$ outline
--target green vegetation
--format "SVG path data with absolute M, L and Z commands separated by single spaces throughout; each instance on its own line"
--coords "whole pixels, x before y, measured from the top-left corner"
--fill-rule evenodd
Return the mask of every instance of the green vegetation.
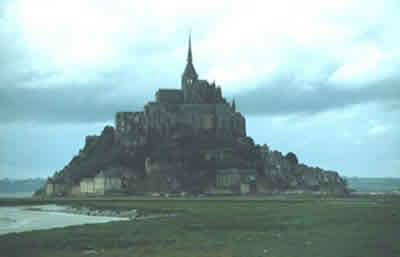
M 109 198 L 30 200 L 0 200 L 0 205 L 52 203 L 82 205 L 95 208 L 124 209 L 137 208 L 142 214 L 165 213 L 175 213 L 179 215 L 150 219 L 114 222 L 103 224 L 87 225 L 6 235 L 0 236 L 1 256 L 43 256 L 69 257 L 74 256 L 172 256 L 242 256 L 299 257 L 322 256 L 326 257 L 375 256 L 395 257 L 400 256 L 400 246 L 398 242 L 400 233 L 400 199 L 393 198 L 301 199 L 297 197 L 292 199 L 240 198 L 198 199 L 169 199 Z

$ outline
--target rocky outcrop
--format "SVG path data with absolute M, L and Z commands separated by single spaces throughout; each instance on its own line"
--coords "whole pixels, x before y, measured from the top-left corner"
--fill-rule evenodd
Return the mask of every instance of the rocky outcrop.
M 274 190 L 278 189 L 283 190 L 290 190 L 297 189 L 315 191 L 322 191 L 338 193 L 345 193 L 348 191 L 346 181 L 339 176 L 338 172 L 322 170 L 320 167 L 310 167 L 304 164 L 298 164 L 297 156 L 293 153 L 289 153 L 284 157 L 281 152 L 275 151 L 269 151 L 268 147 L 264 145 L 263 151 L 259 151 L 262 161 L 261 176 L 264 176 L 264 184 L 263 191 Z
M 208 187 L 217 185 L 216 180 L 216 174 L 218 170 L 229 168 L 252 169 L 257 170 L 256 183 L 256 190 L 252 193 L 264 193 L 289 190 L 324 191 L 324 192 L 347 193 L 346 181 L 336 172 L 323 170 L 317 167 L 312 167 L 299 163 L 297 156 L 293 152 L 285 155 L 278 151 L 270 151 L 267 145 L 262 146 L 256 145 L 251 137 L 239 137 L 226 148 L 209 148 L 216 142 L 194 136 L 188 136 L 159 139 L 159 144 L 155 145 L 149 144 L 139 145 L 122 142 L 115 130 L 111 127 L 105 127 L 100 136 L 88 136 L 84 147 L 71 161 L 64 169 L 54 175 L 45 186 L 46 190 L 40 190 L 37 194 L 51 192 L 58 196 L 72 194 L 73 188 L 86 178 L 93 178 L 101 172 L 109 170 L 123 170 L 124 178 L 122 184 L 121 193 L 170 192 L 184 192 L 202 193 Z M 207 148 L 211 150 L 203 150 L 199 148 Z M 212 155 L 204 155 L 204 153 L 212 153 Z M 209 157 L 216 155 L 215 159 Z

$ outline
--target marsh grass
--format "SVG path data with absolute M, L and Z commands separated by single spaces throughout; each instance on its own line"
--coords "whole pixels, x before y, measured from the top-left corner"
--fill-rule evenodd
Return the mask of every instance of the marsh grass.
M 115 209 L 119 210 L 136 209 L 143 215 L 166 213 L 178 213 L 177 216 L 163 217 L 152 219 L 112 222 L 103 224 L 95 224 L 11 234 L 0 236 L 0 255 L 5 257 L 42 256 L 69 256 L 117 256 L 121 257 L 134 256 L 236 256 L 305 257 L 316 256 L 335 257 L 400 256 L 400 200 L 395 198 L 383 199 L 271 199 L 259 198 L 255 199 L 247 198 L 237 199 L 233 198 L 211 199 L 174 199 L 118 198 L 90 198 L 86 199 L 73 199 L 21 200 L 14 201 L 0 200 L 0 205 L 38 204 L 45 203 L 71 204 L 75 206 L 83 206 L 100 209 Z

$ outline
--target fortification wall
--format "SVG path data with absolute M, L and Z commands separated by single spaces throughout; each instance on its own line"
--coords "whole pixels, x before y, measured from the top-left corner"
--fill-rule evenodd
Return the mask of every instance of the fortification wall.
M 145 169 L 146 175 L 150 175 L 152 174 L 179 170 L 183 168 L 182 167 L 181 163 L 171 162 L 154 160 L 148 157 L 145 161 Z
M 156 135 L 167 136 L 174 133 L 174 131 L 184 124 L 188 127 L 192 128 L 195 135 L 201 133 L 201 130 L 216 130 L 218 135 L 222 137 L 246 136 L 245 119 L 239 113 L 235 113 L 232 108 L 228 103 L 206 104 L 194 103 L 186 104 L 164 103 L 165 102 L 176 102 L 183 91 L 174 89 L 170 90 L 163 89 L 158 91 L 157 96 L 159 102 L 150 102 L 145 105 L 144 112 L 119 112 L 116 116 L 116 130 L 118 135 L 128 135 L 137 137 L 142 136 Z M 209 85 L 203 86 L 216 91 L 217 89 Z M 176 97 L 175 101 L 172 96 Z M 192 85 L 193 89 L 196 86 Z
M 80 190 L 82 194 L 91 194 L 95 193 L 94 184 L 94 183 L 93 179 L 87 178 L 88 179 L 83 179 L 80 183 Z
M 122 134 L 129 134 L 134 133 L 145 132 L 143 131 L 145 124 L 145 120 L 144 113 L 142 112 L 117 112 L 116 115 L 116 121 L 115 119 L 116 129 L 117 133 Z
M 82 194 L 80 189 L 80 185 L 76 185 L 72 187 L 71 190 L 71 195 L 74 196 L 80 196 Z
M 185 105 L 181 105 L 180 111 L 184 113 L 190 113 L 188 112 L 201 114 L 208 113 L 214 113 L 215 111 L 215 105 L 213 104 L 183 104 Z
M 183 91 L 178 89 L 159 89 L 156 94 L 156 100 L 158 103 L 167 104 L 183 104 Z
M 145 106 L 145 120 L 147 124 L 148 127 L 152 130 L 159 131 L 160 134 L 163 131 L 169 130 L 177 121 L 176 112 L 174 111 L 170 111 L 170 109 L 174 109 L 176 105 L 164 104 L 156 103 L 152 102 L 154 103 L 150 103 Z
M 235 113 L 235 114 L 233 117 L 233 130 L 235 135 L 238 136 L 242 137 L 246 136 L 246 122 L 244 117 L 239 113 Z
M 205 80 L 197 80 L 192 84 L 185 84 L 183 88 L 184 88 L 184 104 L 212 104 L 224 102 L 221 95 L 220 88 L 216 88 L 214 84 L 210 84 Z

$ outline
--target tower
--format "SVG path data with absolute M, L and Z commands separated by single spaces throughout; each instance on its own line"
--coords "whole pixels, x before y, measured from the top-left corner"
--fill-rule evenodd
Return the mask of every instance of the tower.
M 191 35 L 189 34 L 188 54 L 187 55 L 187 63 L 184 71 L 182 75 L 182 79 L 181 84 L 184 96 L 184 101 L 185 103 L 188 98 L 190 89 L 194 83 L 198 78 L 198 74 L 196 72 L 192 62 L 192 58 L 191 39 Z

